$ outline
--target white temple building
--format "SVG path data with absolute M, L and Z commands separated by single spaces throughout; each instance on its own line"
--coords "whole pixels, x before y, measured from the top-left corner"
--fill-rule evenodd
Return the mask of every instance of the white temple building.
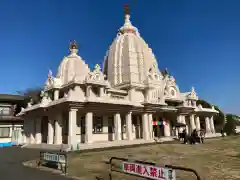
M 50 71 L 42 93 L 42 101 L 38 104 L 33 105 L 30 101 L 28 106 L 17 115 L 24 118 L 24 122 L 25 144 L 39 144 L 44 143 L 57 145 L 62 144 L 76 145 L 77 144 L 89 144 L 99 142 L 120 141 L 125 140 L 130 142 L 139 139 L 148 142 L 156 137 L 167 137 L 176 136 L 178 132 L 174 124 L 179 123 L 186 124 L 188 134 L 194 129 L 205 129 L 207 134 L 215 134 L 214 119 L 214 115 L 218 113 L 214 108 L 203 108 L 201 105 L 197 106 L 198 97 L 193 87 L 190 92 L 181 92 L 174 78 L 166 70 L 162 72 L 159 70 L 157 61 L 151 49 L 141 36 L 137 28 L 132 25 L 130 18 L 129 11 L 125 11 L 125 21 L 123 25 L 119 30 L 113 42 L 109 48 L 104 59 L 102 70 L 97 64 L 92 72 L 87 63 L 81 58 L 76 41 L 72 41 L 69 46 L 70 54 L 64 57 L 58 69 L 56 77 L 54 77 Z

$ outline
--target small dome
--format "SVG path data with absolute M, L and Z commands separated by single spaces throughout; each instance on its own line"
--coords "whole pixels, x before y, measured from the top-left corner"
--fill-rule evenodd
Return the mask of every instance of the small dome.
M 78 81 L 84 80 L 90 71 L 89 67 L 88 66 L 77 53 L 78 53 L 78 46 L 76 42 L 77 41 L 72 41 L 69 46 L 70 54 L 62 60 L 58 69 L 57 78 L 61 79 L 62 84 L 64 85 L 73 80 Z
M 107 54 L 105 57 L 103 71 L 105 75 L 106 73 L 108 79 L 112 86 L 135 83 L 136 84 L 142 84 L 147 78 L 150 68 L 156 67 L 156 71 L 160 73 L 158 69 L 158 65 L 155 57 L 148 45 L 143 39 L 140 35 L 136 27 L 133 26 L 130 20 L 129 9 L 125 12 L 125 21 L 124 25 L 120 28 L 116 38 L 115 39 L 107 52 Z

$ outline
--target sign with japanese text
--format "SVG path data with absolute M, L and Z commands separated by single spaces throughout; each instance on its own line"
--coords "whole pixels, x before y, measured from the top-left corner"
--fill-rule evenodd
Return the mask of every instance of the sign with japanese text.
M 43 159 L 47 161 L 56 162 L 62 163 L 66 163 L 66 160 L 64 155 L 52 153 L 45 152 L 43 155 Z
M 135 163 L 131 162 L 123 162 L 121 165 L 121 169 L 126 173 L 133 175 L 135 175 L 147 178 L 154 180 L 176 180 L 176 174 L 175 170 L 168 168 L 156 166 L 144 164 Z

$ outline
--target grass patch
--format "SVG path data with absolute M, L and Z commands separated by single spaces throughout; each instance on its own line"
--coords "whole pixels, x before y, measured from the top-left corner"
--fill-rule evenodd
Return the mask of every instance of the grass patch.
M 214 139 L 207 139 L 205 144 L 192 145 L 174 144 L 163 144 L 149 145 L 140 147 L 109 150 L 99 152 L 73 153 L 69 155 L 69 168 L 68 170 L 69 174 L 76 176 L 83 180 L 93 179 L 97 176 L 100 176 L 108 180 L 108 163 L 107 163 L 112 156 L 128 158 L 146 161 L 155 162 L 160 165 L 164 165 L 166 164 L 187 167 L 195 169 L 200 175 L 203 180 L 225 180 L 223 179 L 233 180 L 240 179 L 240 140 L 240 136 L 236 136 L 234 137 L 229 137 Z M 192 174 L 180 171 L 177 171 L 177 179 L 192 180 L 196 179 Z M 128 180 L 142 179 L 141 178 L 114 173 L 114 179 L 119 180 L 123 179 Z

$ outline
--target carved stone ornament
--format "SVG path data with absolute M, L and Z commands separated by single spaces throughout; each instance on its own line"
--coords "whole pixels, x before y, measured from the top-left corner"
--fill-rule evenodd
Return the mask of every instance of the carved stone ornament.
M 45 98 L 43 97 L 48 97 L 48 93 L 45 91 L 41 91 L 40 97 Z
M 147 77 L 147 82 L 156 81 L 161 80 L 162 76 L 161 75 L 158 71 L 156 63 L 152 63 L 154 64 L 150 67 L 152 68 L 149 68 L 148 77 L 147 75 L 148 79 Z
M 193 97 L 196 97 L 196 94 L 195 89 L 196 88 L 192 87 L 191 94 Z
M 78 49 L 79 47 L 76 41 L 77 40 L 74 40 L 70 42 L 69 47 L 70 51 L 72 49 Z
M 195 88 L 193 86 L 191 92 L 188 96 L 189 98 L 193 98 L 196 99 L 197 97 L 197 93 L 196 95 Z
M 64 98 L 67 98 L 68 97 L 68 93 L 66 91 L 64 94 Z
M 175 79 L 173 76 L 170 76 L 168 82 L 169 85 L 175 85 L 176 84 Z
M 93 71 L 89 73 L 86 79 L 88 81 L 99 81 L 97 82 L 101 81 L 104 82 L 105 80 L 105 76 L 101 71 L 100 65 L 96 64 Z
M 17 104 L 13 105 L 13 111 L 15 114 L 16 111 L 17 105 L 15 105 Z
M 33 99 L 30 99 L 30 100 L 27 105 L 27 107 L 31 107 L 33 104 Z
M 101 72 L 101 68 L 99 64 L 96 64 L 94 68 L 94 72 Z
M 202 105 L 200 103 L 198 106 L 199 109 L 202 109 Z
M 188 106 L 188 101 L 184 101 L 184 106 Z

